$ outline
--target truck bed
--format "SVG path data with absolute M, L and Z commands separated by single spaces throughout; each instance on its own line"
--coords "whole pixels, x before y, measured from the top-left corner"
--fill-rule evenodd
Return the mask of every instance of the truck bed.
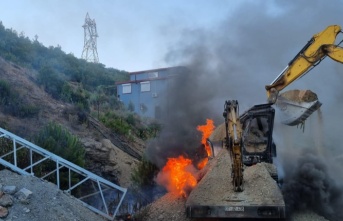
M 264 219 L 269 218 L 285 218 L 285 204 L 281 192 L 277 183 L 270 175 L 269 171 L 276 170 L 273 164 L 261 163 L 245 168 L 244 173 L 244 182 L 243 186 L 244 190 L 241 192 L 235 192 L 231 180 L 231 162 L 229 153 L 226 149 L 222 149 L 220 153 L 208 163 L 208 171 L 198 184 L 192 191 L 187 199 L 186 206 L 187 216 L 193 218 L 260 218 Z

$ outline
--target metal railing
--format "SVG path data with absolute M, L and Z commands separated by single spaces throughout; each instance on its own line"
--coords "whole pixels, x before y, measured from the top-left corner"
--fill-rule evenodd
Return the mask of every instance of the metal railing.
M 0 128 L 0 164 L 23 175 L 28 175 L 35 176 L 42 179 L 47 180 L 56 184 L 58 188 L 70 194 L 83 203 L 86 207 L 110 220 L 114 220 L 126 194 L 127 190 L 84 169 L 28 141 Z

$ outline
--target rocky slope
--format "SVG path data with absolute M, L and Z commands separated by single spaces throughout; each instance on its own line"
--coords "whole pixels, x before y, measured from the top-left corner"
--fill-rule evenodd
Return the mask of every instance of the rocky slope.
M 61 191 L 53 184 L 31 176 L 22 176 L 6 170 L 2 170 L 0 173 L 0 220 L 12 221 L 39 221 L 43 220 L 58 221 L 62 220 L 69 221 L 81 220 L 84 221 L 105 220 L 104 218 L 94 213 L 82 205 L 82 203 L 71 196 Z
M 17 91 L 23 102 L 39 108 L 39 115 L 31 118 L 18 118 L 0 111 L 0 127 L 28 140 L 45 126 L 48 122 L 54 122 L 62 125 L 79 138 L 85 147 L 86 153 L 86 169 L 104 178 L 125 188 L 129 187 L 131 183 L 130 179 L 132 170 L 138 161 L 129 150 L 133 149 L 134 153 L 142 154 L 144 148 L 144 144 L 139 138 L 130 141 L 119 135 L 115 134 L 108 130 L 99 122 L 93 119 L 91 123 L 85 123 L 81 124 L 78 120 L 77 113 L 71 104 L 54 99 L 35 83 L 37 72 L 16 65 L 6 61 L 0 57 L 0 79 L 8 83 L 13 91 Z M 44 199 L 44 195 L 48 187 L 52 189 L 52 185 L 41 186 L 42 190 L 36 189 L 32 190 L 34 199 L 42 196 L 42 202 L 49 199 Z M 82 213 L 87 214 L 86 212 L 80 212 L 79 217 L 76 214 L 74 219 L 69 220 L 100 220 L 98 219 L 83 219 Z M 65 214 L 57 210 L 46 210 L 58 217 Z M 55 186 L 49 198 L 51 200 L 58 191 Z M 24 208 L 24 206 L 13 206 L 9 210 L 19 210 Z M 67 205 L 73 202 L 71 197 L 65 207 L 66 211 L 70 211 Z M 52 207 L 60 206 L 58 196 L 56 202 Z M 40 184 L 37 180 L 30 180 L 29 182 Z M 35 213 L 36 209 L 32 209 L 26 207 Z M 42 220 L 49 220 L 49 216 Z M 54 220 L 67 220 L 62 218 Z M 35 220 L 33 219 L 21 219 L 24 220 Z M 0 166 L 0 170 L 5 167 Z M 36 211 L 40 213 L 43 211 Z
M 18 118 L 4 113 L 0 111 L 0 126 L 11 132 L 28 140 L 49 122 L 55 122 L 60 124 L 67 128 L 71 133 L 77 136 L 86 148 L 86 168 L 97 174 L 121 185 L 126 187 L 129 186 L 130 172 L 133 167 L 137 162 L 135 158 L 123 151 L 118 146 L 124 143 L 124 147 L 133 149 L 141 154 L 144 148 L 144 144 L 137 138 L 134 142 L 130 142 L 119 136 L 110 136 L 110 131 L 102 132 L 103 128 L 95 127 L 94 124 L 80 124 L 77 119 L 77 112 L 75 112 L 72 105 L 58 100 L 54 99 L 35 83 L 37 73 L 33 71 L 16 65 L 6 61 L 0 57 L 0 79 L 9 83 L 12 89 L 18 92 L 22 100 L 41 109 L 37 117 L 29 118 Z M 117 145 L 113 145 L 114 141 Z M 101 123 L 95 122 L 99 125 Z

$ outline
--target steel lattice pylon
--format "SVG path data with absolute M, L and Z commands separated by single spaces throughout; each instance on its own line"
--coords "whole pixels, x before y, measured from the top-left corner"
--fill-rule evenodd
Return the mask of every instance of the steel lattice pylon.
M 96 40 L 98 36 L 96 26 L 95 19 L 91 20 L 88 13 L 87 12 L 85 20 L 85 24 L 82 26 L 84 29 L 84 46 L 81 58 L 86 60 L 90 62 L 98 63 L 99 61 L 97 50 L 97 40 Z

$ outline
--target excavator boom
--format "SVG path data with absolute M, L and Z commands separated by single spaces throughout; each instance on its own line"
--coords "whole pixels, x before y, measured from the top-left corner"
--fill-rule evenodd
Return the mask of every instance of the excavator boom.
M 330 54 L 330 57 L 334 57 L 337 62 L 343 62 L 342 52 L 342 48 L 333 44 L 335 41 L 337 34 L 341 32 L 340 26 L 334 25 L 328 27 L 323 31 L 313 36 L 311 39 L 300 51 L 289 63 L 288 65 L 281 73 L 271 84 L 266 86 L 267 93 L 269 98 L 271 98 L 270 95 L 272 88 L 279 92 L 289 85 L 294 81 L 301 77 L 309 71 L 309 69 L 317 65 L 325 56 Z M 270 103 L 275 103 L 275 101 L 271 100 Z
M 279 92 L 296 80 L 302 77 L 323 60 L 327 56 L 338 62 L 343 63 L 343 48 L 334 44 L 338 34 L 342 32 L 340 26 L 336 25 L 331 25 L 321 32 L 315 34 L 293 59 L 289 63 L 287 67 L 283 70 L 271 84 L 266 86 L 268 102 L 273 104 L 278 102 L 284 109 L 293 110 L 287 114 L 294 114 L 286 124 L 291 125 L 296 125 L 302 122 L 321 106 L 320 101 L 303 102 L 295 101 L 291 99 L 286 100 L 282 98 L 279 102 Z M 285 108 L 285 106 L 291 106 L 291 108 Z

